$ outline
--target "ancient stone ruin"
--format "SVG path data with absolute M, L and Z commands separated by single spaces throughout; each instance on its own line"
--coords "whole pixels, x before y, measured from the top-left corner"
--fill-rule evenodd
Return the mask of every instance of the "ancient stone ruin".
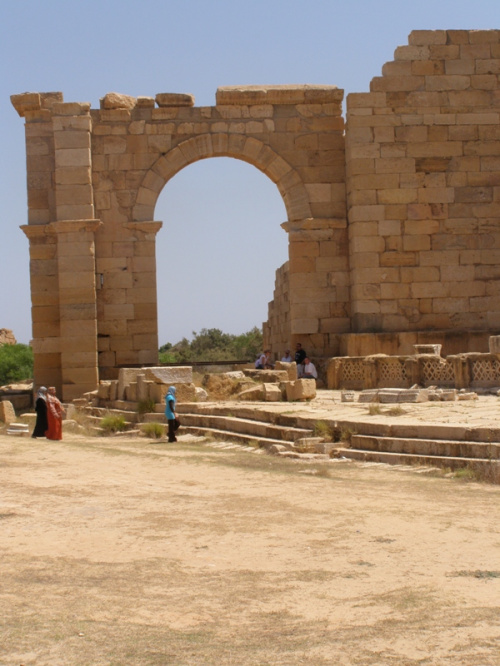
M 277 271 L 274 296 L 264 328 L 265 346 L 283 350 L 300 339 L 312 357 L 410 354 L 414 344 L 442 343 L 444 354 L 488 351 L 488 337 L 500 330 L 500 30 L 412 31 L 408 45 L 396 47 L 394 57 L 371 82 L 370 92 L 348 94 L 345 119 L 342 114 L 343 91 L 333 86 L 254 86 L 218 88 L 215 107 L 196 107 L 191 95 L 169 94 L 135 98 L 111 93 L 102 98 L 99 110 L 83 102 L 64 102 L 62 93 L 27 93 L 11 96 L 14 107 L 25 120 L 28 194 L 28 223 L 21 228 L 29 238 L 35 382 L 54 385 L 66 401 L 96 388 L 100 380 L 117 379 L 120 367 L 158 364 L 155 238 L 162 225 L 154 216 L 156 202 L 164 185 L 184 167 L 200 159 L 223 156 L 244 160 L 259 169 L 275 183 L 284 200 L 288 218 L 282 225 L 289 237 L 289 261 Z
M 11 329 L 1 328 L 0 331 L 0 346 L 6 344 L 11 345 L 15 345 L 17 342 L 14 334 Z

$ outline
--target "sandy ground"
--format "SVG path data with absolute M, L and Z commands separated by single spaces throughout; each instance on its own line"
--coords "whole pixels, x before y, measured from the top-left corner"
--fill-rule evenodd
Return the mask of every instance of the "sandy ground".
M 428 474 L 428 470 L 338 461 L 319 463 L 285 460 L 216 442 L 204 443 L 186 435 L 174 446 L 137 438 L 87 438 L 68 434 L 61 443 L 0 435 L 0 663 L 11 665 L 165 665 L 426 664 L 498 665 L 500 661 L 500 487 Z

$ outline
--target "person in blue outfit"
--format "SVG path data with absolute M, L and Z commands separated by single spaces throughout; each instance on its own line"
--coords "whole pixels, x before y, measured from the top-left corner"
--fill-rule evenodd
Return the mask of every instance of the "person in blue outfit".
M 167 393 L 165 397 L 166 404 L 165 413 L 167 419 L 168 425 L 168 442 L 176 442 L 177 440 L 175 434 L 176 430 L 178 429 L 180 424 L 176 416 L 175 410 L 176 400 L 176 389 L 174 386 L 170 386 Z

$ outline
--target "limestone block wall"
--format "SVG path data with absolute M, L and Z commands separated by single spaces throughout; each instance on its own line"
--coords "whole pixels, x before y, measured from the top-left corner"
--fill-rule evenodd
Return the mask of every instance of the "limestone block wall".
M 268 305 L 268 320 L 262 324 L 263 330 L 264 348 L 268 348 L 272 350 L 274 359 L 279 361 L 283 355 L 283 352 L 290 347 L 290 340 L 289 336 L 290 326 L 289 272 L 289 264 L 287 262 L 276 271 L 275 285 L 273 295 L 273 299 Z
M 304 250 L 290 253 L 290 274 L 298 287 L 289 303 L 285 320 L 280 319 L 279 330 L 273 329 L 273 337 L 287 345 L 294 334 L 316 335 L 315 346 L 322 349 L 332 327 L 331 311 L 347 312 L 348 291 L 342 288 L 346 281 L 347 247 L 337 236 L 346 238 L 345 193 L 344 121 L 341 115 L 342 92 L 333 86 L 248 86 L 217 89 L 217 107 L 193 107 L 193 97 L 172 94 L 132 100 L 128 109 L 120 99 L 118 108 L 105 108 L 114 105 L 109 97 L 104 99 L 99 110 L 91 111 L 92 123 L 93 184 L 96 214 L 103 223 L 96 236 L 96 268 L 99 281 L 97 293 L 100 375 L 104 378 L 114 377 L 119 365 L 153 363 L 157 361 L 157 313 L 155 236 L 161 225 L 153 222 L 155 202 L 166 182 L 185 166 L 199 159 L 216 156 L 227 156 L 245 160 L 260 169 L 276 183 L 287 209 L 288 221 L 283 225 L 294 243 L 305 237 L 314 245 L 317 256 L 311 264 L 303 259 Z M 342 262 L 336 261 L 337 253 L 343 253 Z
M 381 76 L 372 80 L 369 93 L 348 95 L 347 102 L 346 160 L 347 180 L 352 318 L 352 331 L 465 330 L 491 330 L 500 327 L 499 265 L 500 261 L 500 31 L 412 31 L 407 46 L 397 47 L 393 61 L 385 64 Z
M 343 91 L 333 86 L 254 86 L 218 88 L 215 107 L 195 107 L 192 95 L 160 93 L 153 97 L 131 97 L 110 92 L 101 99 L 100 109 L 91 109 L 88 103 L 64 103 L 62 93 L 28 93 L 12 96 L 13 105 L 26 122 L 26 138 L 28 181 L 28 225 L 22 228 L 29 237 L 33 255 L 32 278 L 35 366 L 35 382 L 54 383 L 68 400 L 96 386 L 98 379 L 116 379 L 120 367 L 157 363 L 158 352 L 155 242 L 162 223 L 153 219 L 156 201 L 165 184 L 186 166 L 200 159 L 223 156 L 241 159 L 260 169 L 276 184 L 287 210 L 286 230 L 290 239 L 289 281 L 293 294 L 288 299 L 289 315 L 278 336 L 288 346 L 293 335 L 307 336 L 310 353 L 324 353 L 332 330 L 348 329 L 347 251 L 346 238 L 344 121 L 341 114 Z

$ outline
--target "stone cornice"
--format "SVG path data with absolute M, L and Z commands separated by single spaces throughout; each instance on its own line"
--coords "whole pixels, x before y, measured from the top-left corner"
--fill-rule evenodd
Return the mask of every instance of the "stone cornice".
M 83 219 L 81 220 L 65 220 L 53 222 L 47 224 L 35 225 L 24 225 L 20 226 L 21 229 L 29 239 L 42 237 L 48 235 L 56 235 L 62 233 L 72 233 L 82 231 L 86 231 L 95 232 L 103 223 L 97 219 Z
M 338 229 L 347 228 L 347 222 L 346 218 L 306 218 L 299 220 L 290 220 L 282 223 L 280 226 L 288 233 L 293 232 L 319 230 Z
M 134 221 L 130 222 L 124 223 L 123 227 L 127 229 L 139 231 L 146 233 L 156 233 L 162 228 L 163 224 L 161 221 Z

